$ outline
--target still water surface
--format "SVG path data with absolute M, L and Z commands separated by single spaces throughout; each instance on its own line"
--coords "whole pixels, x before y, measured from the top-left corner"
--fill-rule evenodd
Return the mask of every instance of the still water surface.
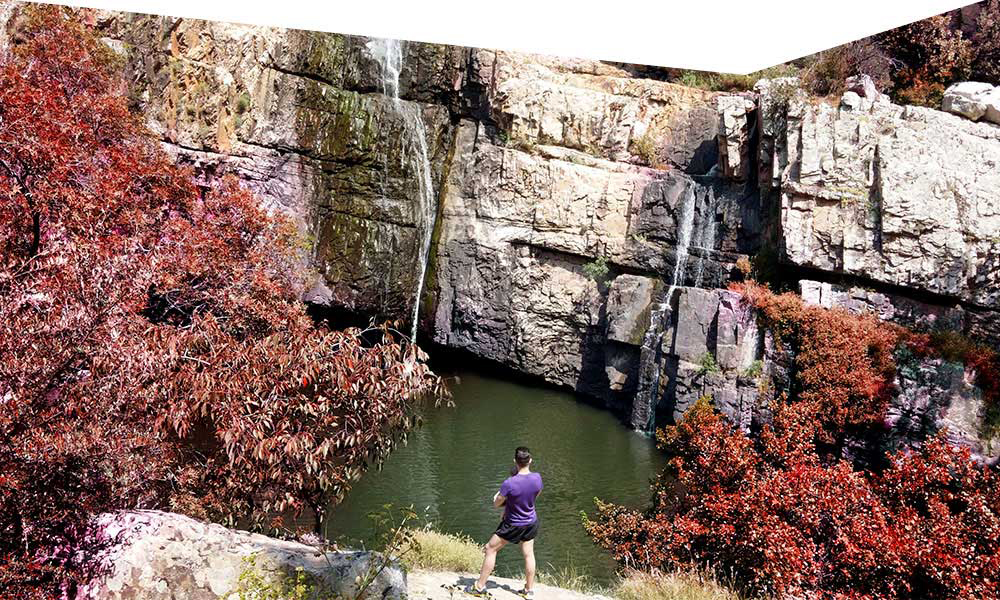
M 542 525 L 535 545 L 539 570 L 554 570 L 570 565 L 604 582 L 613 574 L 614 564 L 601 549 L 594 546 L 581 526 L 581 511 L 594 514 L 593 498 L 639 507 L 649 502 L 649 482 L 667 462 L 651 440 L 628 430 L 609 412 L 581 403 L 570 394 L 546 388 L 523 385 L 482 373 L 460 372 L 451 384 L 455 406 L 427 409 L 423 426 L 411 434 L 408 444 L 394 451 L 381 471 L 365 474 L 327 523 L 330 539 L 371 540 L 372 528 L 367 514 L 387 503 L 413 507 L 440 531 L 469 535 L 479 543 L 486 542 L 498 523 L 501 511 L 492 507 L 491 498 L 510 471 L 514 447 L 527 445 L 534 456 L 533 469 L 542 475 L 545 487 L 536 504 Z M 523 564 L 518 547 L 509 546 L 499 553 L 497 574 L 522 572 Z

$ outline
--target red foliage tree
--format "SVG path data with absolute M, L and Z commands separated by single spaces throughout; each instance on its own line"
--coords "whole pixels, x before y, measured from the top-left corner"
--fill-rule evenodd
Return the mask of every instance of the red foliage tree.
M 381 459 L 412 422 L 416 398 L 424 394 L 444 395 L 440 381 L 430 373 L 418 348 L 397 343 L 388 328 L 337 333 L 315 325 L 299 302 L 301 265 L 295 226 L 287 219 L 267 212 L 235 182 L 228 179 L 210 191 L 194 187 L 190 173 L 173 165 L 127 108 L 115 71 L 115 56 L 65 9 L 38 6 L 22 15 L 11 54 L 0 57 L 0 352 L 5 358 L 0 364 L 0 586 L 13 596 L 44 597 L 82 573 L 78 555 L 58 550 L 97 512 L 128 507 L 169 507 L 212 518 L 250 518 L 258 523 L 274 512 L 312 507 L 320 519 L 328 502 L 339 497 L 366 466 Z
M 765 287 L 751 281 L 733 286 L 758 311 L 765 325 L 774 333 L 780 343 L 788 344 L 793 353 L 796 369 L 794 399 L 813 404 L 821 425 L 818 434 L 823 443 L 837 443 L 853 428 L 866 427 L 882 421 L 891 394 L 896 367 L 893 355 L 900 333 L 900 327 L 880 322 L 872 315 L 854 315 L 839 309 L 830 310 L 805 304 L 799 296 L 791 293 L 775 294 Z
M 817 426 L 813 403 L 778 404 L 774 422 L 754 441 L 734 428 L 704 400 L 688 411 L 680 425 L 659 431 L 658 441 L 673 457 L 668 469 L 684 491 L 679 497 L 665 484 L 671 478 L 662 476 L 653 491 L 658 496 L 670 496 L 671 502 L 656 501 L 645 513 L 600 503 L 597 520 L 586 522 L 590 534 L 624 566 L 636 568 L 714 567 L 755 593 L 787 597 L 890 599 L 895 598 L 988 598 L 1000 594 L 1000 497 L 996 472 L 972 462 L 967 452 L 952 449 L 940 438 L 928 442 L 918 454 L 893 456 L 890 468 L 879 474 L 856 470 L 849 462 L 824 460 L 813 445 Z

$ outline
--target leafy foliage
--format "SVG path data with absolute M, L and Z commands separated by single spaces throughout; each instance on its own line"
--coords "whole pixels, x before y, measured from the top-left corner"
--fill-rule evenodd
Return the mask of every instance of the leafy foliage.
M 953 16 L 949 14 L 935 16 L 891 30 L 877 36 L 878 42 L 900 66 L 892 75 L 894 100 L 904 103 L 939 107 L 944 90 L 949 83 L 967 78 L 973 61 L 974 49 L 971 43 L 955 25 Z
M 971 39 L 975 54 L 972 62 L 971 77 L 977 81 L 985 81 L 1000 85 L 1000 0 L 989 0 L 981 3 L 981 8 L 975 24 L 974 31 Z
M 594 260 L 583 265 L 583 273 L 589 278 L 599 283 L 603 282 L 607 279 L 610 271 L 606 257 L 600 256 Z
M 238 600 L 319 600 L 324 593 L 322 582 L 317 581 L 315 577 L 305 571 L 303 567 L 296 567 L 293 573 L 286 573 L 269 576 L 261 570 L 257 563 L 257 555 L 251 555 L 243 559 L 244 567 L 239 576 L 236 592 Z
M 798 295 L 792 293 L 776 294 L 753 281 L 732 286 L 742 293 L 745 300 L 759 310 L 765 325 L 775 334 L 779 342 L 788 345 L 793 352 L 796 370 L 794 399 L 813 405 L 821 426 L 819 432 L 821 441 L 830 444 L 843 442 L 843 435 L 853 428 L 866 427 L 881 422 L 892 391 L 895 368 L 893 353 L 898 343 L 899 327 L 882 323 L 873 316 L 857 316 L 842 310 L 832 310 L 806 305 Z
M 329 501 L 339 498 L 366 466 L 382 459 L 412 422 L 418 397 L 446 394 L 417 347 L 400 343 L 388 327 L 338 332 L 316 326 L 300 304 L 302 259 L 293 222 L 267 211 L 232 179 L 210 189 L 195 187 L 190 173 L 173 165 L 129 111 L 110 51 L 65 9 L 37 5 L 23 21 L 12 52 L 0 62 L 0 354 L 8 358 L 0 363 L 0 585 L 18 595 L 43 597 L 84 573 L 61 549 L 94 512 L 133 507 L 164 507 L 212 518 L 245 518 L 261 525 L 271 513 L 311 508 L 320 520 Z
M 706 352 L 700 357 L 698 373 L 703 375 L 706 374 L 717 374 L 721 372 L 721 369 L 716 360 L 714 355 L 710 352 Z
M 884 598 L 984 598 L 1000 594 L 1000 482 L 996 468 L 973 463 L 968 451 L 949 446 L 946 431 L 925 442 L 920 451 L 887 456 L 884 463 L 856 464 L 840 458 L 846 437 L 880 430 L 897 363 L 935 356 L 965 363 L 990 403 L 996 400 L 997 353 L 953 333 L 917 334 L 868 316 L 808 306 L 794 293 L 777 294 L 752 281 L 733 285 L 757 311 L 764 324 L 793 359 L 791 394 L 769 400 L 774 420 L 753 436 L 745 435 L 714 410 L 708 397 L 700 399 L 679 424 L 657 431 L 658 444 L 672 457 L 669 466 L 654 483 L 651 506 L 643 512 L 599 502 L 597 518 L 584 522 L 592 537 L 626 569 L 715 569 L 751 593 L 777 597 Z
M 892 83 L 893 61 L 879 43 L 873 38 L 866 38 L 818 53 L 807 59 L 808 66 L 804 67 L 801 76 L 805 89 L 818 96 L 841 95 L 846 91 L 845 81 L 850 77 L 864 74 L 871 77 L 877 89 L 886 91 Z
M 929 441 L 919 453 L 894 455 L 884 473 L 865 472 L 822 454 L 814 443 L 819 427 L 814 403 L 777 404 L 774 421 L 753 440 L 735 429 L 704 400 L 690 409 L 680 424 L 658 431 L 658 442 L 673 457 L 666 473 L 653 485 L 653 506 L 644 512 L 599 502 L 597 519 L 586 523 L 589 532 L 624 568 L 715 568 L 732 576 L 752 593 L 781 597 L 896 598 L 993 598 L 999 593 L 1000 503 L 995 470 L 974 464 L 966 451 L 953 450 L 942 437 Z M 679 495 L 669 476 L 675 476 L 684 493 Z

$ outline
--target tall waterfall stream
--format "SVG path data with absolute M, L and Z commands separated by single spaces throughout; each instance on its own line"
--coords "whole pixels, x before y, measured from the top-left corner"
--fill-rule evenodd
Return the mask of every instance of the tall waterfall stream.
M 692 183 L 687 186 L 678 210 L 678 232 L 674 268 L 667 293 L 664 297 L 664 302 L 653 306 L 650 315 L 650 324 L 644 337 L 640 352 L 640 364 L 651 364 L 647 381 L 640 381 L 633 407 L 632 426 L 638 431 L 649 434 L 654 430 L 662 370 L 661 350 L 666 326 L 672 319 L 671 304 L 676 288 L 685 282 L 691 247 L 696 247 L 711 250 L 715 239 L 714 194 L 706 195 L 709 203 L 707 210 L 708 218 L 702 223 L 697 223 L 697 203 L 696 184 Z M 698 257 L 693 277 L 695 286 L 701 285 L 704 267 L 704 257 Z M 641 393 L 648 388 L 648 393 Z
M 415 223 L 420 244 L 417 257 L 419 270 L 413 304 L 411 340 L 416 340 L 421 298 L 428 264 L 437 208 L 428 153 L 427 132 L 419 105 L 402 101 L 399 96 L 400 78 L 403 61 L 402 46 L 399 40 L 387 39 L 374 39 L 367 43 L 368 51 L 381 67 L 381 80 L 383 92 L 392 99 L 397 114 L 401 117 L 404 128 L 404 151 L 400 156 L 401 166 L 405 164 L 416 177 L 419 190 Z

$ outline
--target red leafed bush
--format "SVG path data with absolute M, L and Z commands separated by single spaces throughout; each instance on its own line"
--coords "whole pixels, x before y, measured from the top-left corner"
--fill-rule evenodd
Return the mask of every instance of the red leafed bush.
M 839 309 L 830 310 L 820 307 L 806 305 L 799 296 L 791 293 L 775 294 L 765 287 L 752 282 L 736 284 L 734 289 L 742 293 L 746 301 L 759 310 L 765 324 L 775 335 L 780 343 L 787 343 L 793 350 L 796 369 L 794 399 L 814 404 L 821 424 L 818 434 L 823 443 L 837 443 L 850 428 L 867 427 L 882 420 L 891 395 L 895 369 L 893 354 L 898 342 L 900 328 L 880 322 L 876 317 L 855 315 Z
M 276 511 L 312 507 L 320 518 L 328 502 L 339 497 L 366 466 L 381 459 L 411 422 L 417 395 L 444 393 L 416 346 L 399 344 L 389 330 L 334 332 L 315 326 L 299 300 L 301 288 L 296 228 L 290 221 L 261 209 L 253 197 L 230 179 L 209 190 L 193 186 L 191 174 L 173 165 L 128 110 L 110 51 L 64 8 L 37 6 L 24 9 L 10 54 L 0 57 L 0 357 L 0 541 L 0 587 L 8 597 L 51 597 L 87 573 L 86 555 L 66 552 L 92 513 L 120 508 L 149 507 L 173 508 L 206 517 L 261 520 Z
M 681 423 L 658 432 L 659 443 L 673 458 L 666 473 L 654 486 L 654 505 L 645 512 L 599 503 L 597 519 L 585 523 L 589 532 L 622 566 L 642 569 L 715 568 L 752 592 L 781 598 L 804 597 L 883 599 L 898 598 L 997 598 L 1000 573 L 1000 498 L 995 471 L 972 463 L 967 452 L 952 449 L 941 439 L 930 440 L 918 454 L 893 456 L 889 467 L 880 475 L 858 470 L 845 461 L 824 460 L 812 444 L 817 426 L 815 403 L 778 404 L 773 424 L 752 440 L 733 428 L 704 399 L 688 411 Z M 675 494 L 671 474 L 684 493 Z

